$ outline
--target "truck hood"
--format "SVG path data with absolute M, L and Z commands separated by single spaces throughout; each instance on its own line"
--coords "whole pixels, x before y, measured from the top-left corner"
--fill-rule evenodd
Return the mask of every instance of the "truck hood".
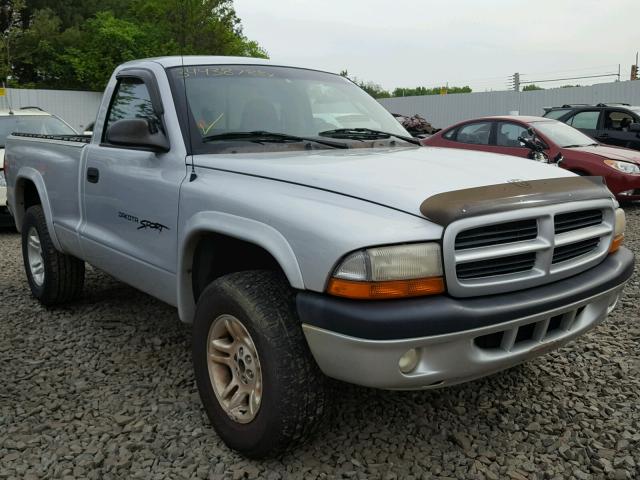
M 614 160 L 626 161 L 640 165 L 640 152 L 635 150 L 625 148 L 602 145 L 596 146 L 589 146 L 566 149 L 562 149 L 567 155 L 571 155 L 571 151 L 585 153 Z
M 533 180 L 576 176 L 564 169 L 517 157 L 476 151 L 433 147 L 419 147 L 401 148 L 390 148 L 362 149 L 240 154 L 209 154 L 196 156 L 194 162 L 197 166 L 250 175 L 312 187 L 350 196 L 420 216 L 420 204 L 427 198 L 440 193 L 469 188 L 504 183 L 515 180 Z

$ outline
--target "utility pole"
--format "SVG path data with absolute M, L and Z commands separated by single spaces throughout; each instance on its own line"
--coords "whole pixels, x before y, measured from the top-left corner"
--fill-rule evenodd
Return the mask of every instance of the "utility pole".
M 514 91 L 519 92 L 520 90 L 520 74 L 516 72 L 513 76 L 513 87 Z
M 638 52 L 636 55 L 636 60 L 635 64 L 631 66 L 631 72 L 630 79 L 631 81 L 636 80 L 638 80 L 638 73 L 639 75 L 638 68 Z

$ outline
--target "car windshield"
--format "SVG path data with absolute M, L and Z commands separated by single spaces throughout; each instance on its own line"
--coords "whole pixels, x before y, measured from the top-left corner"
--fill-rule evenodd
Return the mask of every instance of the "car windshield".
M 578 130 L 568 125 L 558 121 L 540 121 L 538 122 L 532 122 L 531 125 L 541 133 L 561 148 L 593 145 L 596 142 L 591 138 Z
M 196 153 L 222 151 L 231 148 L 235 151 L 261 151 L 266 149 L 332 148 L 317 142 L 305 143 L 283 136 L 313 139 L 340 141 L 350 147 L 379 145 L 382 140 L 390 145 L 396 142 L 404 146 L 409 145 L 394 135 L 411 136 L 391 114 L 374 99 L 348 79 L 337 75 L 304 69 L 268 66 L 225 65 L 174 67 L 169 72 L 177 106 L 184 105 L 183 94 L 188 98 L 188 122 L 191 132 L 193 148 Z M 262 132 L 258 139 L 247 136 L 248 132 Z M 282 134 L 268 137 L 264 132 Z
M 58 118 L 48 115 L 21 115 L 17 113 L 13 115 L 0 116 L 0 148 L 4 148 L 7 137 L 13 132 L 45 134 L 50 135 L 76 135 L 75 131 Z
M 546 112 L 543 116 L 547 118 L 557 119 L 561 117 L 570 111 L 569 109 L 553 109 L 555 110 L 550 110 Z

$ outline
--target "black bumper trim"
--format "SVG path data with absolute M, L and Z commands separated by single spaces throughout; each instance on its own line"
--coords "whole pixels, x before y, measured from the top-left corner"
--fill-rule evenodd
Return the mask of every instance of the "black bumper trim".
M 375 340 L 389 340 L 424 337 L 457 332 L 501 323 L 569 305 L 599 294 L 619 286 L 631 277 L 634 267 L 634 255 L 629 249 L 623 248 L 610 255 L 599 265 L 578 275 L 549 284 L 525 290 L 483 297 L 455 298 L 444 295 L 411 299 L 380 301 L 359 301 L 338 298 L 311 292 L 300 292 L 297 296 L 297 307 L 300 318 L 303 323 L 353 337 Z

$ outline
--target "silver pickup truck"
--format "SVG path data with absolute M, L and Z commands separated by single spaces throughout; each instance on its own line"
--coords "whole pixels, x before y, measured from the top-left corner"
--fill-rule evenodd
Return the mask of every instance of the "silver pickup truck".
M 331 404 L 327 377 L 382 389 L 429 389 L 464 382 L 505 369 L 565 344 L 601 322 L 614 307 L 634 264 L 633 254 L 622 246 L 626 217 L 599 178 L 581 177 L 539 162 L 479 152 L 421 147 L 379 104 L 346 78 L 320 71 L 282 66 L 256 59 L 219 57 L 168 57 L 129 62 L 117 68 L 106 89 L 92 136 L 14 134 L 8 139 L 5 162 L 9 207 L 21 232 L 25 269 L 32 294 L 46 306 L 71 301 L 81 295 L 86 262 L 177 308 L 180 320 L 193 324 L 192 350 L 196 381 L 205 410 L 219 435 L 229 446 L 251 457 L 274 455 L 308 436 Z

